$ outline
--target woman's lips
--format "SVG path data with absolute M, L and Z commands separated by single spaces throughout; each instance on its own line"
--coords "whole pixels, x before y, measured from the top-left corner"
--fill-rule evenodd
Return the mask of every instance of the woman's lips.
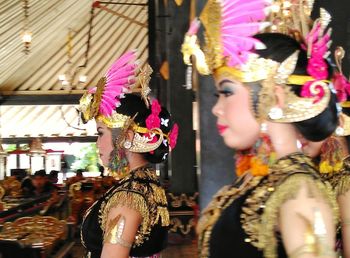
M 225 132 L 228 127 L 229 126 L 225 126 L 223 125 L 217 124 L 217 128 L 220 135 L 221 135 Z

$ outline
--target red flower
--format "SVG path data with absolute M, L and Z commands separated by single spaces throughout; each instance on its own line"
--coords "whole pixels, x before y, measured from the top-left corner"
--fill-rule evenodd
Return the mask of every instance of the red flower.
M 178 132 L 179 129 L 177 124 L 175 123 L 169 135 L 169 144 L 171 149 L 173 149 L 176 145 L 177 144 Z
M 350 95 L 350 84 L 346 78 L 342 73 L 337 72 L 333 77 L 333 82 L 335 90 L 336 88 L 337 93 L 337 97 L 339 102 L 343 102 L 346 101 L 348 95 Z

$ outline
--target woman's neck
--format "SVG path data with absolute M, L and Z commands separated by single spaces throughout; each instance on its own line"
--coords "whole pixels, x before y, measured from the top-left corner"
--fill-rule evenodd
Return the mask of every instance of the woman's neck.
M 149 162 L 141 155 L 143 154 L 133 153 L 129 152 L 128 154 L 127 152 L 127 157 L 129 165 L 129 167 L 130 171 L 140 167 L 142 167 L 148 164 Z
M 277 158 L 280 158 L 288 155 L 292 153 L 299 152 L 300 150 L 297 146 L 297 135 L 295 127 L 291 124 L 285 123 L 281 123 L 267 122 L 267 132 L 270 137 L 273 146 L 277 156 Z

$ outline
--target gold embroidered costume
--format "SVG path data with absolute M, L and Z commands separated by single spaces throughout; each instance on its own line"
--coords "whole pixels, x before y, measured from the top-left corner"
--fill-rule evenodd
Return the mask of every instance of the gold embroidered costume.
M 263 177 L 253 177 L 249 182 L 242 184 L 240 177 L 234 185 L 224 187 L 216 194 L 211 202 L 204 211 L 198 225 L 199 243 L 199 247 L 200 257 L 220 257 L 220 254 L 225 253 L 225 249 L 232 250 L 241 250 L 238 248 L 244 248 L 239 257 L 265 257 L 269 258 L 282 257 L 287 257 L 279 236 L 277 228 L 279 209 L 283 203 L 291 199 L 295 198 L 302 184 L 307 184 L 310 197 L 321 198 L 327 202 L 334 211 L 334 217 L 337 217 L 337 208 L 331 187 L 327 184 L 323 184 L 321 179 L 311 160 L 300 153 L 295 153 L 281 159 L 272 167 L 269 174 Z M 233 224 L 231 232 L 228 223 Z M 224 242 L 232 243 L 226 247 Z M 227 227 L 224 231 L 221 227 Z M 217 248 L 219 244 L 222 248 Z
M 132 171 L 122 179 L 105 194 L 87 211 L 82 224 L 82 231 L 81 239 L 84 244 L 92 253 L 92 257 L 99 257 L 102 247 L 102 240 L 107 228 L 107 217 L 111 208 L 123 206 L 136 210 L 141 214 L 142 220 L 138 230 L 130 252 L 130 256 L 147 256 L 158 252 L 163 249 L 166 241 L 167 228 L 169 225 L 169 214 L 167 208 L 167 202 L 164 190 L 161 187 L 157 176 L 154 169 L 147 167 L 143 167 Z

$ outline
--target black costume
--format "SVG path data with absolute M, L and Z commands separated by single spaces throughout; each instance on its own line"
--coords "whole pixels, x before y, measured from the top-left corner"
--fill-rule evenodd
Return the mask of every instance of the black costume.
M 121 206 L 125 206 L 137 210 L 142 216 L 142 221 L 140 225 L 134 242 L 130 252 L 130 256 L 135 257 L 146 257 L 160 252 L 165 248 L 167 240 L 167 231 L 169 223 L 169 214 L 167 208 L 167 203 L 164 189 L 161 188 L 159 180 L 154 170 L 151 167 L 147 166 L 132 171 L 109 190 L 87 210 L 81 228 L 81 239 L 83 244 L 89 253 L 87 257 L 99 258 L 101 254 L 103 245 L 103 236 L 109 210 L 114 207 Z
M 256 258 L 265 257 L 269 258 L 280 257 L 278 258 L 287 257 L 279 232 L 276 230 L 278 225 L 278 212 L 281 205 L 289 199 L 294 198 L 300 189 L 301 183 L 305 183 L 316 186 L 318 191 L 328 196 L 332 195 L 331 187 L 327 184 L 323 184 L 319 176 L 318 171 L 314 168 L 312 160 L 300 153 L 295 153 L 278 160 L 276 164 L 271 167 L 268 175 L 263 177 L 259 176 L 253 177 L 248 183 L 244 184 L 239 178 L 234 185 L 223 187 L 214 197 L 209 205 L 204 211 L 198 226 L 199 236 L 199 249 L 200 257 L 223 258 L 228 257 L 251 258 Z M 332 207 L 336 207 L 331 197 L 327 199 Z

